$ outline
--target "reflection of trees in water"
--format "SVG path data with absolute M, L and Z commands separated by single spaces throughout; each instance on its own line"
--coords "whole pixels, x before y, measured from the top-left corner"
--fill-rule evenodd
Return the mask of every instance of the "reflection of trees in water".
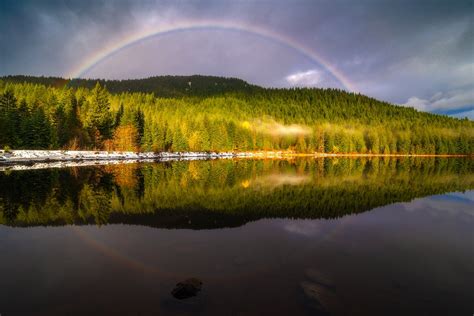
M 130 222 L 169 227 L 183 227 L 188 224 L 194 227 L 226 226 L 226 217 L 231 226 L 250 220 L 270 217 L 331 218 L 364 211 L 391 203 L 410 200 L 417 197 L 474 188 L 473 164 L 471 159 L 413 158 L 377 158 L 373 159 L 353 158 L 326 159 L 262 160 L 225 160 L 113 165 L 106 166 L 0 173 L 0 222 L 9 225 L 32 225 L 76 223 L 87 223 L 104 224 L 111 222 Z

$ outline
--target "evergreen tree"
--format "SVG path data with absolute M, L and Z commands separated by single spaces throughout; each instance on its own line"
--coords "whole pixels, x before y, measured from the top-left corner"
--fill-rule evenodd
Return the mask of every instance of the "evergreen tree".
M 18 121 L 16 104 L 17 100 L 12 90 L 8 89 L 0 96 L 0 146 L 8 146 L 13 147 L 17 145 L 17 134 Z
M 183 152 L 188 150 L 188 145 L 185 137 L 182 132 L 180 127 L 179 126 L 175 128 L 172 138 L 172 143 L 171 147 L 172 151 L 179 152 Z
M 91 128 L 92 134 L 97 140 L 110 138 L 112 131 L 112 122 L 110 110 L 110 103 L 108 97 L 108 92 L 98 82 L 94 88 L 91 92 L 91 95 L 89 101 L 89 113 L 87 113 L 86 122 L 85 126 Z M 96 134 L 98 130 L 99 134 Z
M 48 148 L 50 144 L 50 125 L 48 119 L 45 114 L 41 107 L 36 107 L 32 113 L 30 129 L 31 129 L 31 145 L 33 149 L 37 149 Z

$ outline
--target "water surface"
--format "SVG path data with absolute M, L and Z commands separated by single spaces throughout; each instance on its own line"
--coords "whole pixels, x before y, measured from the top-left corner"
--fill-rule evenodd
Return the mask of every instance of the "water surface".
M 468 159 L 413 158 L 393 159 L 345 159 L 243 160 L 186 161 L 5 172 L 0 173 L 0 279 L 0 313 L 11 314 L 33 313 L 60 314 L 71 311 L 87 313 L 133 313 L 237 315 L 418 314 L 471 314 L 474 306 L 474 249 L 473 245 L 474 195 L 474 163 Z M 178 301 L 171 294 L 175 284 L 190 277 L 199 278 L 204 284 L 196 297 Z

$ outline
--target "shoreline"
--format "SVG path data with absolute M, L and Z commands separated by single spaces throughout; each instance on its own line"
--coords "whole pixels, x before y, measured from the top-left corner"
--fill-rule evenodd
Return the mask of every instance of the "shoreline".
M 175 152 L 122 152 L 88 151 L 46 150 L 13 150 L 6 153 L 0 149 L 0 172 L 7 171 L 32 170 L 54 168 L 78 167 L 123 164 L 147 162 L 187 161 L 225 159 L 281 159 L 310 158 L 336 158 L 340 157 L 353 158 L 363 157 L 367 158 L 386 157 L 400 158 L 405 157 L 414 157 L 427 158 L 439 157 L 443 158 L 456 157 L 469 157 L 474 158 L 474 155 L 444 155 L 422 154 L 357 154 L 309 153 L 275 152 L 276 151 L 260 152 Z
M 66 162 L 101 161 L 156 160 L 179 159 L 207 159 L 248 157 L 248 153 L 238 153 L 224 152 L 220 153 L 210 152 L 211 153 L 203 152 L 142 152 L 120 151 L 92 151 L 48 150 L 12 150 L 8 152 L 0 150 L 0 165 L 11 164 L 26 164 L 38 162 Z
M 120 151 L 85 151 L 57 150 L 13 150 L 6 152 L 0 149 L 0 164 L 28 163 L 43 162 L 88 161 L 115 160 L 113 161 L 136 160 L 150 160 L 173 159 L 207 159 L 230 158 L 282 158 L 305 157 L 473 157 L 473 155 L 455 154 L 385 154 L 351 153 L 299 153 L 280 151 L 229 152 L 142 152 Z

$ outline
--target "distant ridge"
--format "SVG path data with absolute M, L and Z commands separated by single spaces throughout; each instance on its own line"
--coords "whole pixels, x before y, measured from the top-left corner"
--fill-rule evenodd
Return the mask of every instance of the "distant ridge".
M 139 79 L 112 80 L 102 79 L 83 79 L 79 78 L 73 79 L 67 79 L 59 77 L 52 77 L 16 75 L 0 77 L 0 80 L 15 83 L 29 83 L 38 84 L 60 88 L 66 85 L 73 88 L 82 87 L 92 89 L 97 82 L 106 87 L 108 91 L 112 93 L 131 92 L 153 93 L 158 97 L 206 96 L 218 95 L 230 92 L 249 92 L 263 88 L 248 83 L 242 79 L 212 76 L 197 75 L 183 76 L 175 76 L 171 75 L 159 76 L 155 76 Z

